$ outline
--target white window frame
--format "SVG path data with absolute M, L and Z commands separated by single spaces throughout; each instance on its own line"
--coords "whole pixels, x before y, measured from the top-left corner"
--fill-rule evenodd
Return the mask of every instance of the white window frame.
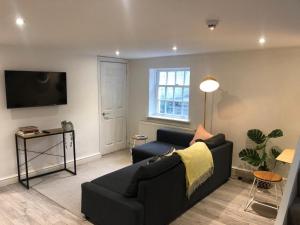
M 189 81 L 189 85 L 176 85 L 176 72 L 181 71 L 185 71 L 183 72 L 189 71 L 190 75 L 189 78 L 191 81 L 191 72 L 190 68 L 186 67 L 182 67 L 184 68 L 160 68 L 150 69 L 149 74 L 150 75 L 149 80 L 149 104 L 148 117 L 151 118 L 162 119 L 183 122 L 190 122 L 189 117 L 190 119 L 190 82 Z M 173 103 L 173 110 L 175 109 L 175 105 L 174 107 L 175 102 L 180 102 L 182 103 L 187 101 L 183 101 L 183 94 L 182 92 L 182 97 L 181 101 L 176 101 L 174 100 L 175 88 L 177 87 L 181 87 L 183 92 L 184 89 L 185 88 L 189 88 L 188 107 L 188 113 L 186 116 L 181 114 L 181 115 L 162 113 L 159 112 L 159 102 L 160 100 L 158 95 L 159 87 L 165 87 L 165 97 L 167 92 L 167 87 L 172 87 L 173 89 L 173 98 L 174 99 L 170 100 L 165 99 L 165 102 L 172 101 Z M 173 85 L 160 85 L 159 82 L 159 73 L 162 72 L 166 72 L 167 75 L 166 80 L 167 83 L 168 79 L 168 72 L 171 72 L 169 71 L 175 72 L 175 84 Z M 167 106 L 165 106 L 165 113 L 167 109 Z M 185 80 L 185 74 L 184 76 L 184 82 Z M 183 110 L 183 106 L 182 109 L 180 110 Z

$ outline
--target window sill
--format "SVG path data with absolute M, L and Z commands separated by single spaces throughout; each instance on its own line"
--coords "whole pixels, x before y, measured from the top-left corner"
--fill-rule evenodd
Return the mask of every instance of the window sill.
M 166 121 L 177 122 L 189 124 L 190 122 L 190 120 L 188 119 L 172 118 L 170 117 L 157 116 L 153 115 L 150 115 L 146 118 L 151 119 L 162 120 Z

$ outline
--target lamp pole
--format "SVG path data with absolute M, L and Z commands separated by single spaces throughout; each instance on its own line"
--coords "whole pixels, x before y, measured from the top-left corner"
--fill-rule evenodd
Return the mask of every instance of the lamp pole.
M 207 92 L 212 92 L 216 91 L 219 87 L 219 84 L 217 80 L 212 76 L 209 75 L 204 78 L 204 79 L 200 84 L 199 86 L 200 90 L 204 92 L 205 93 L 204 98 L 204 118 L 203 127 L 206 128 L 206 114 L 207 96 Z
M 204 98 L 204 118 L 203 127 L 206 128 L 206 108 L 207 96 L 207 92 L 203 92 L 205 93 Z

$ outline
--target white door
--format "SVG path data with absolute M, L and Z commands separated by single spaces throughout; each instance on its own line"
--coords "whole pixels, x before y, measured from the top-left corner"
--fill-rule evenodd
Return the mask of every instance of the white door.
M 101 116 L 100 133 L 101 153 L 105 154 L 109 153 L 126 148 L 126 98 L 127 94 L 126 87 L 126 64 L 122 63 L 108 62 L 100 62 L 100 93 L 101 101 L 100 110 Z

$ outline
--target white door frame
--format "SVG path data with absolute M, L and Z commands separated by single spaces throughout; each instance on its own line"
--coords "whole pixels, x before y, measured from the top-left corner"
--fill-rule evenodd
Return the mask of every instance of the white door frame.
M 100 155 L 103 155 L 103 152 L 101 151 L 102 145 L 103 136 L 102 131 L 101 117 L 99 116 L 102 116 L 102 109 L 101 86 L 101 63 L 103 62 L 116 63 L 121 63 L 126 65 L 126 73 L 125 77 L 126 81 L 126 88 L 125 86 L 126 92 L 125 111 L 125 118 L 126 132 L 125 136 L 126 146 L 127 148 L 128 142 L 127 132 L 128 126 L 127 128 L 128 122 L 128 60 L 119 58 L 101 56 L 97 56 L 97 67 L 98 87 L 98 110 L 99 130 L 99 149 Z

